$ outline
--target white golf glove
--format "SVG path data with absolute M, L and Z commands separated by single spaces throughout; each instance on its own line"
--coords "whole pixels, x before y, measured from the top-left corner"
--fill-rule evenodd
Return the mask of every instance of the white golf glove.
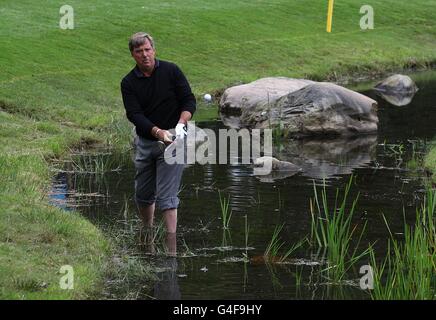
M 182 123 L 178 123 L 175 128 L 176 138 L 182 138 L 182 139 L 186 137 L 187 135 L 187 129 L 186 125 Z

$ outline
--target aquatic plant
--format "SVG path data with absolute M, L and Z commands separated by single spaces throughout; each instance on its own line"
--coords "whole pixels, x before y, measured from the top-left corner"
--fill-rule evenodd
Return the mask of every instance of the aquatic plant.
M 121 160 L 118 158 L 122 156 L 113 155 L 109 153 L 96 153 L 94 154 L 90 154 L 76 155 L 71 158 L 72 169 L 71 171 L 79 173 L 93 174 L 97 174 L 102 175 L 107 172 L 114 171 L 120 171 L 120 166 Z
M 284 224 L 280 225 L 277 225 L 274 230 L 270 241 L 265 250 L 263 257 L 264 261 L 268 263 L 272 262 L 277 263 L 283 262 L 297 249 L 306 241 L 306 238 L 298 242 L 293 245 L 282 255 L 279 254 L 280 250 L 285 244 L 285 242 L 282 242 L 279 235 L 283 228 Z
M 221 196 L 221 192 L 219 190 L 219 198 L 221 210 L 221 215 L 222 219 L 223 229 L 228 229 L 229 227 L 230 220 L 232 215 L 232 211 L 230 207 L 230 195 L 228 198 L 224 197 Z
M 185 257 L 189 257 L 196 256 L 196 254 L 191 250 L 186 242 L 186 241 L 183 237 L 182 242 L 183 246 L 185 251 L 183 255 L 181 256 Z
M 231 246 L 232 244 L 232 240 L 230 230 L 224 228 L 223 230 L 221 242 L 221 247 L 222 251 L 225 251 L 227 247 Z
M 347 198 L 349 194 L 354 176 L 351 176 L 349 182 L 346 184 L 342 201 L 338 203 L 339 193 L 339 189 L 336 190 L 336 196 L 333 210 L 329 213 L 329 205 L 327 199 L 325 182 L 320 196 L 314 183 L 314 200 L 310 199 L 311 225 L 311 243 L 315 246 L 327 248 L 327 258 L 329 266 L 326 270 L 330 278 L 336 281 L 342 280 L 348 270 L 360 259 L 369 253 L 369 248 L 358 254 L 357 251 L 366 227 L 366 221 L 361 231 L 353 250 L 351 250 L 351 243 L 357 229 L 357 225 L 352 226 L 352 221 L 359 195 L 354 199 L 350 208 L 347 208 Z
M 436 248 L 435 244 L 436 234 L 435 222 L 436 208 L 436 190 L 428 190 L 423 204 L 420 209 L 416 209 L 416 218 L 415 225 L 411 226 L 405 223 L 404 230 L 404 238 L 400 240 L 395 239 L 384 216 L 383 217 L 391 237 L 388 241 L 388 251 L 386 256 L 381 262 L 377 261 L 374 249 L 370 254 L 373 273 L 373 289 L 370 291 L 372 299 L 382 300 L 394 299 L 433 300 L 436 296 Z
M 418 171 L 423 169 L 424 165 L 424 158 L 425 152 L 421 152 L 420 150 L 424 150 L 425 148 L 423 145 L 422 141 L 418 140 L 417 141 L 411 140 L 409 140 L 412 146 L 412 153 L 410 158 L 411 159 L 407 161 L 406 166 L 409 170 Z
M 405 151 L 405 149 L 404 144 L 400 143 L 401 144 L 389 144 L 383 143 L 383 148 L 386 154 L 387 155 L 395 159 L 396 167 L 396 168 L 400 168 L 403 163 L 403 158 Z
M 248 219 L 247 215 L 244 215 L 244 229 L 245 247 L 245 252 L 242 254 L 244 259 L 244 263 L 246 263 L 250 261 L 248 257 L 248 245 L 249 231 L 250 229 L 248 223 Z
M 296 287 L 300 288 L 303 284 L 303 275 L 304 265 L 296 265 L 295 268 L 295 273 L 293 273 L 294 277 L 295 277 L 295 281 Z
M 279 290 L 283 288 L 283 286 L 276 272 L 276 265 L 271 264 L 267 262 L 265 265 L 271 277 L 271 282 L 274 291 Z

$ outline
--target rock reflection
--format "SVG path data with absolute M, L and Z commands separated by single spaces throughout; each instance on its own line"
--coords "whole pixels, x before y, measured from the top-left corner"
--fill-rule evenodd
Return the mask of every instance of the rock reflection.
M 415 94 L 418 90 L 418 88 L 414 81 L 408 76 L 404 75 L 397 74 L 389 77 L 380 82 L 374 87 L 374 91 L 381 97 L 389 103 L 396 106 L 404 106 L 410 104 Z
M 377 139 L 377 135 L 367 135 L 350 138 L 342 138 L 326 140 L 312 139 L 293 140 L 286 143 L 282 151 L 276 153 L 280 160 L 288 161 L 300 167 L 304 176 L 316 179 L 326 179 L 334 176 L 350 174 L 353 169 L 365 166 L 375 159 L 376 153 Z
M 378 96 L 382 98 L 390 104 L 396 106 L 405 106 L 411 103 L 415 94 L 415 92 L 398 93 L 391 93 L 383 92 L 378 90 L 374 90 Z

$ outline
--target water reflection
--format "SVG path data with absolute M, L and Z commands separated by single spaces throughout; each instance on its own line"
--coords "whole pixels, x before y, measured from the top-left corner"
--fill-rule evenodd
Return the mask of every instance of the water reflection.
M 307 139 L 288 141 L 277 154 L 281 161 L 288 161 L 302 168 L 302 175 L 315 179 L 325 179 L 341 175 L 351 174 L 353 169 L 367 166 L 375 159 L 376 155 L 377 139 L 377 135 L 365 135 L 365 136 L 331 139 L 327 140 Z
M 303 176 L 320 180 L 352 173 L 353 169 L 364 167 L 376 158 L 377 135 L 362 135 L 360 136 L 331 138 L 329 139 L 315 137 L 293 140 L 284 140 L 279 144 L 274 146 L 273 157 L 277 158 L 282 161 L 287 161 L 299 167 Z M 228 178 L 232 181 L 229 188 L 232 193 L 240 197 L 245 201 L 247 197 L 254 197 L 252 185 L 248 185 L 245 176 L 253 174 L 253 168 L 249 166 L 231 165 L 226 168 Z M 290 170 L 276 170 L 267 175 L 258 175 L 257 178 L 262 182 L 271 183 L 275 181 L 287 178 L 300 174 L 300 171 Z M 207 126 L 217 132 L 224 125 L 231 127 L 235 127 L 235 117 L 223 117 L 223 123 L 220 125 L 216 123 L 212 124 L 206 123 Z M 244 188 L 244 192 L 240 193 L 240 188 Z M 209 170 L 214 171 L 214 167 Z
M 49 203 L 58 207 L 59 207 L 64 210 L 70 211 L 71 209 L 68 205 L 68 185 L 67 176 L 64 172 L 63 174 L 59 174 L 56 178 L 56 182 L 52 185 L 52 189 L 50 193 L 49 194 Z
M 176 233 L 170 233 L 166 232 L 164 242 L 164 255 L 157 258 L 155 265 L 156 274 L 159 279 L 154 285 L 152 295 L 155 299 L 164 300 L 181 300 L 181 295 L 178 280 L 177 269 L 178 271 L 177 250 L 177 238 Z M 155 230 L 147 229 L 144 236 L 143 246 L 145 249 L 145 253 L 155 255 L 159 250 L 157 247 L 156 235 L 154 234 Z
M 157 299 L 162 300 L 180 300 L 181 298 L 180 288 L 178 282 L 177 270 L 178 268 L 177 257 L 167 256 L 169 257 L 162 258 L 157 265 L 159 272 L 157 273 L 159 280 L 155 283 L 152 296 Z
M 405 92 L 407 93 L 392 92 L 390 93 L 377 90 L 374 90 L 378 96 L 379 96 L 392 105 L 397 106 L 405 106 L 411 103 L 416 92 Z

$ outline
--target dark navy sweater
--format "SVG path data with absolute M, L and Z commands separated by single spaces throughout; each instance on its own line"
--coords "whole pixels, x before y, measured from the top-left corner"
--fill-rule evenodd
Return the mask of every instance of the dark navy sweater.
M 121 81 L 121 92 L 127 117 L 136 127 L 136 131 L 139 136 L 152 140 L 157 140 L 151 133 L 151 129 L 155 126 L 164 129 L 170 129 L 176 127 L 182 111 L 188 111 L 193 115 L 196 109 L 196 101 L 189 84 L 185 76 L 178 66 L 173 63 L 156 59 L 155 68 L 151 76 L 147 77 L 141 72 L 137 66 L 128 73 Z

